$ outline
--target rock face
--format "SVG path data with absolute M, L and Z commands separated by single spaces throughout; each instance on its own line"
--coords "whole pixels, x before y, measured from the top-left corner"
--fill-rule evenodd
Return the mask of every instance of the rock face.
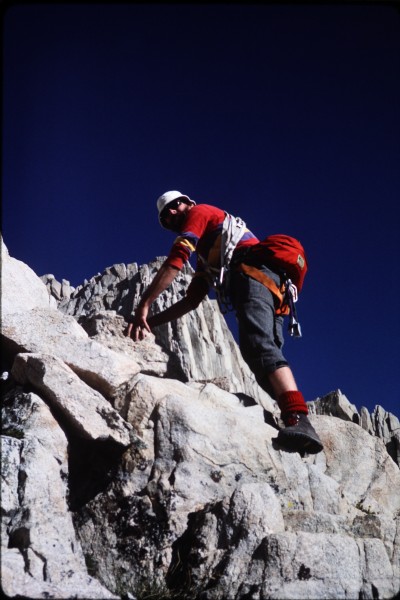
M 345 395 L 338 390 L 328 394 L 322 398 L 308 403 L 309 411 L 315 414 L 326 414 L 359 424 L 372 435 L 376 435 L 384 441 L 387 450 L 397 465 L 400 465 L 400 421 L 396 416 L 384 410 L 381 406 L 377 405 L 371 415 L 365 407 L 362 407 L 359 413 L 355 406 L 349 402 Z
M 116 598 L 96 579 L 88 575 L 84 555 L 74 529 L 72 514 L 68 506 L 68 439 L 51 413 L 48 406 L 35 394 L 16 391 L 5 397 L 2 443 L 2 552 L 1 560 L 2 588 L 7 597 L 47 598 L 61 598 L 81 597 L 90 598 Z
M 1 277 L 2 291 L 1 306 L 2 316 L 14 311 L 15 306 L 19 306 L 21 311 L 33 308 L 56 308 L 57 303 L 44 284 L 26 264 L 10 256 L 1 236 Z
M 213 301 L 206 299 L 194 314 L 160 329 L 144 341 L 136 344 L 124 336 L 125 318 L 160 264 L 160 259 L 142 267 L 115 265 L 78 288 L 59 290 L 53 279 L 54 295 L 30 269 L 7 256 L 2 265 L 10 279 L 15 268 L 14 289 L 3 288 L 7 309 L 3 318 L 4 367 L 10 374 L 3 377 L 2 480 L 2 591 L 10 598 L 143 598 L 240 599 L 393 598 L 400 590 L 400 488 L 398 419 L 378 406 L 372 415 L 353 406 L 339 390 L 309 403 L 311 419 L 324 444 L 324 452 L 311 457 L 283 451 L 276 443 L 279 412 L 274 401 L 256 385 Z M 189 267 L 159 301 L 155 311 L 180 298 L 191 274 Z
M 168 355 L 168 374 L 184 381 L 213 381 L 228 391 L 243 393 L 263 404 L 267 410 L 273 411 L 275 406 L 268 395 L 258 386 L 251 372 L 242 359 L 238 348 L 224 318 L 220 314 L 215 300 L 206 299 L 196 311 L 188 314 L 178 321 L 161 326 L 155 331 L 155 341 Z M 70 297 L 62 300 L 59 304 L 59 310 L 78 319 L 84 328 L 106 309 L 124 317 L 130 316 L 133 306 L 137 304 L 144 290 L 149 284 L 164 260 L 159 258 L 139 268 L 136 263 L 128 265 L 114 265 L 76 289 Z M 173 303 L 182 298 L 193 271 L 188 264 L 168 290 L 157 299 L 153 306 L 155 313 L 163 310 Z M 94 329 L 89 325 L 91 335 Z

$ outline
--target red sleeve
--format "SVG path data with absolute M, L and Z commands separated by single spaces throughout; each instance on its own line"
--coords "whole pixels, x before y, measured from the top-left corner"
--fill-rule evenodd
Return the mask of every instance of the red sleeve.
M 167 258 L 166 263 L 179 269 L 182 269 L 184 263 L 188 261 L 192 253 L 196 248 L 199 241 L 204 235 L 210 232 L 223 222 L 225 215 L 224 211 L 214 206 L 204 204 L 196 205 L 189 211 L 183 227 L 182 232 L 175 241 Z
M 175 242 L 171 249 L 169 254 L 166 260 L 166 263 L 171 266 L 175 267 L 181 270 L 184 264 L 189 260 L 191 253 L 190 249 L 187 248 L 180 244 Z

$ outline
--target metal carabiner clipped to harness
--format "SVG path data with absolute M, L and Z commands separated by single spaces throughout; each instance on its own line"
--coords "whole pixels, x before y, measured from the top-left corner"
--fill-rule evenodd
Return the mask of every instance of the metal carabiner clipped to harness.
M 296 285 L 288 278 L 285 282 L 285 289 L 286 301 L 288 304 L 290 309 L 290 313 L 288 329 L 290 335 L 297 338 L 302 337 L 301 326 L 297 319 L 297 311 L 295 305 L 298 299 L 298 293 Z

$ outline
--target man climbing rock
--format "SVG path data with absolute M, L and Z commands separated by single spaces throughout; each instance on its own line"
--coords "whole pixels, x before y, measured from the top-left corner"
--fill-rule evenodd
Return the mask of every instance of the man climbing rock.
M 198 204 L 186 195 L 174 190 L 165 193 L 157 199 L 159 222 L 163 227 L 178 234 L 167 258 L 141 298 L 127 329 L 127 334 L 135 341 L 142 340 L 154 327 L 181 317 L 198 306 L 213 286 L 216 290 L 220 305 L 229 301 L 235 310 L 239 327 L 239 346 L 244 359 L 252 370 L 260 386 L 270 394 L 278 403 L 285 427 L 279 431 L 277 442 L 287 450 L 311 453 L 319 453 L 324 447 L 307 417 L 308 409 L 302 394 L 298 389 L 292 372 L 282 352 L 283 342 L 283 311 L 279 309 L 277 297 L 282 286 L 281 275 L 269 265 L 260 252 L 260 242 L 239 218 L 235 218 L 219 208 L 206 204 Z M 186 292 L 186 296 L 162 312 L 148 317 L 151 304 L 170 285 L 193 252 L 197 254 L 197 264 L 194 276 Z

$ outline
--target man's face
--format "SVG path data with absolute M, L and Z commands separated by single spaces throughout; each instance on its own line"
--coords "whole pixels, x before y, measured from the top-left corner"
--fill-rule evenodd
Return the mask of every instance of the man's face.
M 177 199 L 167 205 L 164 209 L 161 214 L 160 219 L 164 227 L 166 227 L 171 230 L 179 233 L 181 230 L 184 222 L 186 218 L 186 214 L 190 207 L 190 206 L 183 201 L 179 199 Z

